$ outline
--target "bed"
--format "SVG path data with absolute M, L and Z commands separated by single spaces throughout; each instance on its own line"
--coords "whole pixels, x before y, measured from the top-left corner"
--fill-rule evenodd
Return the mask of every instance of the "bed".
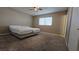
M 27 37 L 35 35 L 40 33 L 40 29 L 38 28 L 34 28 L 26 26 L 14 25 L 10 25 L 9 28 L 11 34 L 21 39 Z

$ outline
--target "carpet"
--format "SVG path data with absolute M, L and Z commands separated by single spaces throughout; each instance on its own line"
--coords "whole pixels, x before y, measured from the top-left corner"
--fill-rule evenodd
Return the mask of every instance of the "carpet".
M 67 51 L 66 42 L 65 44 L 65 39 L 62 37 L 54 34 L 43 32 L 42 32 L 39 34 L 31 37 L 25 38 L 21 40 L 11 35 L 0 36 L 0 51 Z

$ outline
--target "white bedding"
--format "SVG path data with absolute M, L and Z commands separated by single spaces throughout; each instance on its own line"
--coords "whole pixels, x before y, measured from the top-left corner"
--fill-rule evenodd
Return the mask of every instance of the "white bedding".
M 13 25 L 10 25 L 9 28 L 11 32 L 16 33 L 21 35 L 26 34 L 33 33 L 35 34 L 41 31 L 40 30 L 39 28 L 33 28 L 26 26 Z

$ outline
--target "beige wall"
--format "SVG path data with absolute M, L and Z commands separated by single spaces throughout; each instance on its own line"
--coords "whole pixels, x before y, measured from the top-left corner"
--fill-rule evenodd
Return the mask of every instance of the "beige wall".
M 0 7 L 0 34 L 3 33 L 7 33 L 8 31 L 8 25 L 12 25 L 10 24 L 14 25 L 12 24 L 17 25 L 21 25 L 32 26 L 32 16 L 31 16 L 27 14 L 22 13 L 11 9 L 9 8 L 4 7 L 6 8 L 4 8 Z
M 53 13 L 44 15 L 36 16 L 33 17 L 33 27 L 37 27 L 41 29 L 41 31 L 50 32 L 51 33 L 60 34 L 64 35 L 65 31 L 65 26 L 66 28 L 65 24 L 66 26 L 66 19 L 67 21 L 66 16 L 66 12 L 61 12 L 57 13 Z M 46 17 L 47 16 L 52 16 L 53 18 L 52 26 L 42 26 L 38 25 L 39 18 L 42 17 Z

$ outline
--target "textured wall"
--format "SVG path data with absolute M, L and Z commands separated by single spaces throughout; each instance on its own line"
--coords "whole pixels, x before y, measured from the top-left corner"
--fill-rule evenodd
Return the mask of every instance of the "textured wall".
M 0 7 L 0 34 L 3 33 L 7 33 L 8 31 L 8 25 L 12 24 L 17 25 L 21 25 L 32 26 L 32 16 L 27 14 L 22 13 L 11 9 L 10 8 L 2 7 L 4 8 Z
M 66 16 L 66 12 L 60 12 L 58 13 L 53 13 L 44 15 L 36 16 L 33 17 L 33 27 L 37 27 L 41 29 L 41 31 L 50 32 L 51 33 L 60 34 L 64 35 L 65 31 L 66 27 L 65 29 L 66 25 L 66 19 L 67 21 Z M 40 16 L 41 17 L 47 17 L 48 16 L 52 16 L 53 18 L 52 26 L 41 26 L 38 24 Z

